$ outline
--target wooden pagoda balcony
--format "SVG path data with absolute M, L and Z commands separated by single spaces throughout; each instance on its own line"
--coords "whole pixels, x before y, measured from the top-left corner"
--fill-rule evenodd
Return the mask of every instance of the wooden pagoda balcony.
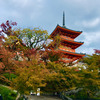
M 64 46 L 60 46 L 59 48 L 58 46 L 58 49 L 67 51 L 74 52 L 75 52 L 75 49 L 72 49 L 68 47 Z
M 73 41 L 75 40 L 71 38 L 63 35 L 60 35 L 61 38 Z
M 71 58 L 63 58 L 59 61 L 61 61 L 65 63 L 69 63 L 74 61 L 78 59 L 77 57 L 72 57 L 74 58 L 69 59 Z

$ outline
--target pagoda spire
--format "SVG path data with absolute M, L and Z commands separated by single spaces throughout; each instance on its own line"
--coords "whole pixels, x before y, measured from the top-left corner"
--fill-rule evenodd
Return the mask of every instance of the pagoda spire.
M 65 14 L 63 10 L 63 27 L 65 27 Z

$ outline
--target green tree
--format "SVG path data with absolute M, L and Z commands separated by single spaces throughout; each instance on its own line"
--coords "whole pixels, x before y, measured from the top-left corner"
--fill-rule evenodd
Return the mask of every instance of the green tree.
M 49 72 L 46 76 L 46 81 L 45 79 L 46 83 L 46 86 L 40 90 L 42 90 L 42 91 L 54 93 L 57 92 L 57 93 L 69 90 L 70 89 L 77 87 L 76 86 L 77 81 L 78 77 L 75 75 L 73 70 L 75 70 L 63 65 L 62 63 L 48 62 L 47 66 L 45 67 L 47 68 Z
M 92 55 L 88 55 L 87 57 L 83 58 L 83 60 L 82 61 L 87 64 L 87 68 L 85 69 L 81 69 L 81 71 L 77 72 L 78 77 L 80 77 L 79 86 L 82 87 L 87 91 L 88 95 L 88 96 L 92 97 L 96 95 L 95 94 L 99 91 L 100 91 L 100 54 L 96 54 L 96 53 Z
M 26 28 L 22 30 L 20 30 L 21 35 L 20 33 L 20 37 L 26 45 L 28 47 L 31 49 L 34 48 L 38 48 L 39 49 L 43 48 L 43 46 L 45 43 L 48 37 L 48 34 L 46 30 L 44 30 L 37 28 L 32 29 Z

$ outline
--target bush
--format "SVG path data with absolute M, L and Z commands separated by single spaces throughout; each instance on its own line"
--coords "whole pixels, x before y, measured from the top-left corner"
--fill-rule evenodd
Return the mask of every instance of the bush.
M 9 89 L 3 86 L 0 86 L 0 93 L 3 98 L 3 100 L 15 100 L 17 95 L 17 93 L 12 90 Z
M 11 73 L 9 78 L 9 73 L 5 73 L 2 75 L 6 77 L 4 78 L 6 78 L 11 81 L 12 81 L 13 78 L 16 78 L 16 75 L 12 73 Z
M 90 93 L 88 93 L 86 89 L 84 89 L 76 93 L 69 96 L 68 97 L 72 98 L 74 100 L 100 100 L 99 94 L 98 97 L 94 96 Z M 99 92 L 98 91 L 98 93 L 99 93 Z
M 10 86 L 11 83 L 13 79 L 17 77 L 15 74 L 11 73 L 12 74 L 6 73 L 5 73 L 1 75 L 0 78 L 0 84 L 1 84 L 5 85 Z
M 82 90 L 72 95 L 70 95 L 70 98 L 77 100 L 89 100 L 89 96 L 86 90 Z

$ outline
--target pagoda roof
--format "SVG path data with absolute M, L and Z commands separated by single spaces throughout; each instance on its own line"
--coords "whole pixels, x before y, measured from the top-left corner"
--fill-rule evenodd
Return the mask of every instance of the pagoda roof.
M 86 55 L 82 53 L 80 53 L 72 52 L 64 50 L 59 49 L 61 53 L 62 52 L 65 54 L 74 56 L 79 57 L 84 57 Z
M 83 32 L 81 31 L 77 31 L 69 29 L 64 26 L 63 27 L 59 25 L 58 24 L 52 33 L 51 32 L 51 37 L 55 36 L 60 33 L 59 32 L 60 30 L 61 33 L 59 34 L 62 34 L 66 36 L 68 36 L 74 39 L 75 38 Z
M 71 48 L 75 49 L 83 44 L 85 42 L 79 42 L 67 39 L 63 38 L 61 39 L 61 43 L 62 41 L 64 45 L 65 43 L 66 47 L 69 43 L 70 44 L 74 47 Z M 64 41 L 65 42 L 63 42 L 63 41 Z

